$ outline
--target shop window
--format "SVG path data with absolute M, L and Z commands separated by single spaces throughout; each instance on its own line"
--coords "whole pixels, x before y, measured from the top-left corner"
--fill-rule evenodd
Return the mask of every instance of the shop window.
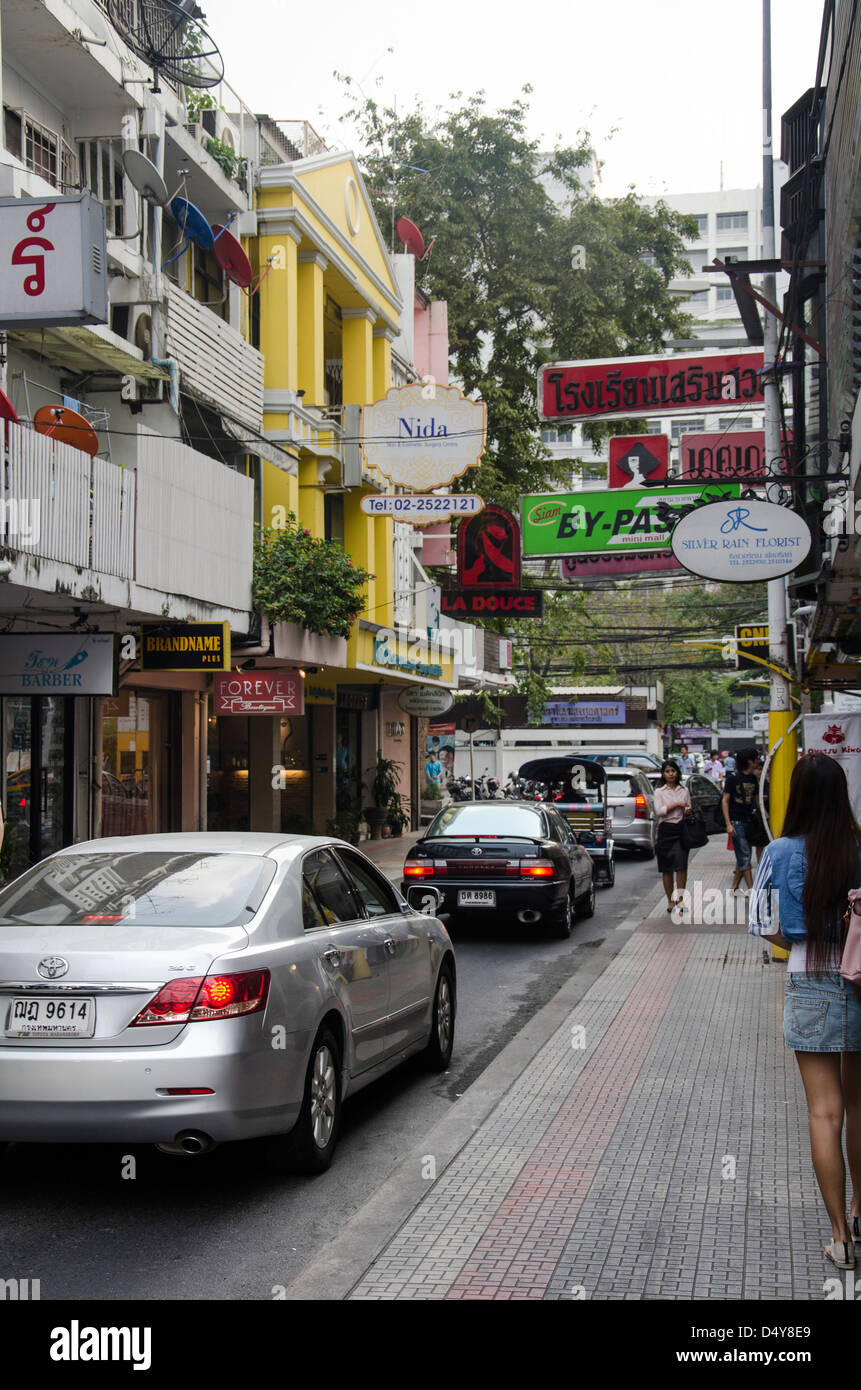
M 213 715 L 209 717 L 207 751 L 207 829 L 212 830 L 248 830 L 250 826 L 249 759 L 249 721 L 247 717 L 232 716 L 220 719 Z
M 116 697 L 102 700 L 101 835 L 105 836 L 153 833 L 169 829 L 170 808 L 168 755 L 168 695 L 141 693 L 124 687 Z

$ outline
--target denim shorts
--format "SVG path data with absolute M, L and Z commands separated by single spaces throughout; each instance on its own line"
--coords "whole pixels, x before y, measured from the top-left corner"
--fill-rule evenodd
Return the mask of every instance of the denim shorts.
M 747 827 L 744 823 L 733 820 L 732 824 L 736 833 L 733 838 L 733 845 L 736 861 L 736 866 L 739 871 L 748 870 L 751 866 L 751 847 L 747 838 Z
M 786 1046 L 796 1051 L 822 1053 L 861 1052 L 861 1005 L 849 983 L 835 970 L 817 976 L 805 973 L 791 973 L 787 975 L 784 1016 L 784 1033 Z

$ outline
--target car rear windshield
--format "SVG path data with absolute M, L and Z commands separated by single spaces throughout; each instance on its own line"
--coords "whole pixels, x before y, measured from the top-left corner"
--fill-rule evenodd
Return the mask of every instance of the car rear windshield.
M 523 807 L 507 806 L 503 803 L 492 805 L 485 803 L 453 805 L 441 812 L 426 833 L 426 838 L 457 836 L 484 836 L 544 839 L 540 813 Z
M 101 853 L 60 855 L 39 864 L 0 892 L 0 927 L 25 923 L 34 925 L 224 927 L 244 924 L 255 914 L 276 871 L 275 861 L 257 855 L 150 851 L 138 853 Z

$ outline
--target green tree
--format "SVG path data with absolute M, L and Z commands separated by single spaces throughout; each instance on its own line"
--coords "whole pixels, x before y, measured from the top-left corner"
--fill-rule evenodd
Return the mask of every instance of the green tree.
M 526 132 L 528 87 L 521 98 L 495 113 L 487 110 L 483 92 L 463 100 L 446 113 L 431 119 L 419 105 L 404 115 L 369 98 L 358 101 L 346 115 L 356 130 L 374 206 L 385 228 L 399 215 L 409 216 L 435 244 L 428 260 L 417 265 L 423 291 L 447 302 L 452 369 L 466 394 L 486 401 L 488 413 L 487 449 L 481 468 L 468 473 L 461 486 L 513 508 L 521 494 L 564 481 L 540 440 L 536 396 L 537 369 L 545 360 L 635 353 L 659 349 L 666 332 L 680 336 L 689 322 L 668 290 L 669 281 L 687 267 L 681 235 L 692 231 L 692 223 L 660 204 L 650 209 L 632 194 L 602 202 L 582 186 L 581 173 L 592 160 L 588 135 L 545 156 Z M 585 265 L 572 269 L 572 249 L 582 245 Z M 561 190 L 554 202 L 547 186 Z

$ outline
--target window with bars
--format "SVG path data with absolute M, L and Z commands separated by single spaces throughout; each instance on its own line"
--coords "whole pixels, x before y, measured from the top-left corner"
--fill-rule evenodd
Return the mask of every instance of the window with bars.
M 7 150 L 22 161 L 30 171 L 65 191 L 77 188 L 79 183 L 79 168 L 76 154 L 59 133 L 45 126 L 33 118 L 26 110 L 4 107 L 4 142 Z
M 192 256 L 191 267 L 191 292 L 194 298 L 209 308 L 224 320 L 228 320 L 227 287 L 224 274 L 211 251 L 205 251 L 197 243 L 192 243 L 188 254 Z
M 79 150 L 82 182 L 106 208 L 106 234 L 122 237 L 127 229 L 126 202 L 126 181 L 121 157 L 123 148 L 121 139 L 99 138 L 79 142 Z

